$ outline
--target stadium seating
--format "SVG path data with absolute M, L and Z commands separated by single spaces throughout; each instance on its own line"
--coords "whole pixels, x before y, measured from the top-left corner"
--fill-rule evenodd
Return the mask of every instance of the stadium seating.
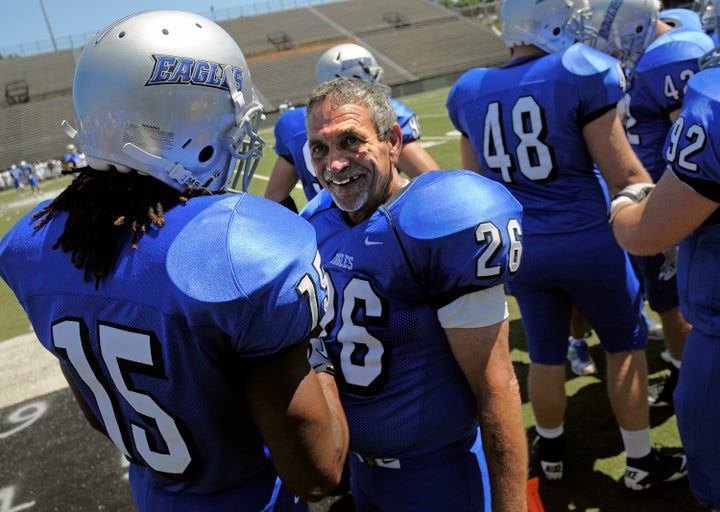
M 467 69 L 477 66 L 495 66 L 507 61 L 510 55 L 501 39 L 475 18 L 466 18 L 429 0 L 347 0 L 252 16 L 246 16 L 219 22 L 236 40 L 247 57 L 257 93 L 267 113 L 275 113 L 281 103 L 302 104 L 315 83 L 315 64 L 324 51 L 336 44 L 354 42 L 368 47 L 385 71 L 384 83 L 400 90 L 422 90 L 424 83 L 446 85 Z M 0 170 L 22 160 L 30 161 L 61 157 L 70 140 L 59 127 L 64 118 L 74 123 L 72 111 L 72 85 L 75 61 L 81 50 L 77 48 L 30 56 L 0 59 L 0 74 L 4 87 L 23 80 L 27 85 L 27 102 L 8 99 L 0 103 Z M 439 84 L 438 77 L 444 77 L 445 83 Z

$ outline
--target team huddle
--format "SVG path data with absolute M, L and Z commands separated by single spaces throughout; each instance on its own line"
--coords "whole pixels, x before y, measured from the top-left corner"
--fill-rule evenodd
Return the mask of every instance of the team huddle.
M 699 503 L 720 511 L 720 449 L 714 441 L 720 425 L 720 391 L 712 385 L 720 363 L 720 306 L 713 291 L 720 277 L 714 254 L 720 234 L 720 146 L 712 139 L 720 100 L 713 77 L 718 74 L 720 25 L 712 3 L 664 11 L 652 0 L 505 0 L 502 7 L 503 38 L 512 55 L 506 66 L 469 69 L 452 86 L 446 104 L 449 119 L 461 135 L 458 149 L 463 169 L 442 169 L 420 144 L 421 128 L 416 113 L 392 97 L 374 55 L 358 44 L 343 44 L 326 50 L 316 65 L 317 84 L 303 107 L 285 111 L 275 124 L 276 158 L 264 198 L 247 193 L 265 143 L 258 133 L 263 117 L 243 52 L 228 33 L 209 19 L 184 11 L 146 11 L 123 18 L 100 31 L 78 59 L 72 90 L 76 121 L 62 126 L 86 158 L 68 187 L 54 200 L 42 202 L 0 240 L 0 273 L 23 306 L 40 342 L 54 354 L 88 423 L 106 436 L 128 459 L 131 494 L 139 511 L 300 511 L 329 495 L 342 496 L 352 511 L 528 511 L 526 492 L 529 466 L 550 481 L 565 476 L 565 361 L 582 356 L 582 345 L 568 343 L 575 310 L 597 334 L 606 355 L 608 395 L 627 457 L 623 486 L 636 491 L 687 477 Z M 520 390 L 510 357 L 507 293 L 517 299 L 530 356 L 528 391 L 537 426 L 531 444 L 523 425 Z M 661 317 L 671 372 L 659 389 L 648 388 L 646 304 Z M 663 453 L 650 444 L 649 407 L 674 406 L 684 453 Z M 290 194 L 299 180 L 309 202 L 299 210 Z M 573 371 L 592 368 L 586 352 Z

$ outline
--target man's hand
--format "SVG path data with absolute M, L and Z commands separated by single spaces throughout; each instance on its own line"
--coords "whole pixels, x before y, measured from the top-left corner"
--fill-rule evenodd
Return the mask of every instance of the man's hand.
M 618 213 L 627 206 L 641 202 L 654 188 L 656 184 L 650 183 L 636 183 L 629 185 L 619 192 L 611 201 L 609 217 L 611 224 Z

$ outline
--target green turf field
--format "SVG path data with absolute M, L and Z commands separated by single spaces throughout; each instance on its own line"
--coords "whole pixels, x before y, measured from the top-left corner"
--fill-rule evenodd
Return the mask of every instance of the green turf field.
M 566 445 L 565 478 L 560 482 L 541 482 L 540 490 L 546 511 L 659 512 L 691 512 L 707 510 L 695 501 L 685 480 L 642 492 L 628 491 L 620 482 L 624 469 L 624 454 L 620 437 L 608 402 L 604 379 L 604 357 L 596 336 L 589 338 L 592 354 L 598 366 L 600 377 L 577 377 L 567 370 L 568 412 L 566 418 Z M 458 133 L 454 133 L 444 107 L 448 88 L 397 98 L 418 113 L 422 129 L 422 142 L 443 169 L 460 168 Z M 534 420 L 525 387 L 529 362 L 520 317 L 513 297 L 508 297 L 511 316 L 511 349 L 523 396 L 523 414 L 528 433 L 532 439 Z M 0 329 L 0 341 L 31 331 L 27 318 L 4 282 L 0 281 L 0 310 L 4 311 Z M 672 410 L 661 408 L 651 410 L 652 441 L 657 446 L 671 450 L 681 447 Z M 275 158 L 272 148 L 274 141 L 271 124 L 267 124 L 261 133 L 267 143 L 265 153 L 251 186 L 250 193 L 262 195 Z M 18 207 L 15 190 L 0 192 L 0 236 L 31 206 Z M 651 377 L 656 377 L 667 371 L 659 356 L 664 343 L 651 340 L 648 350 L 648 364 Z M 41 184 L 46 191 L 67 185 L 69 177 Z M 305 202 L 304 195 L 299 185 L 292 195 L 300 208 Z

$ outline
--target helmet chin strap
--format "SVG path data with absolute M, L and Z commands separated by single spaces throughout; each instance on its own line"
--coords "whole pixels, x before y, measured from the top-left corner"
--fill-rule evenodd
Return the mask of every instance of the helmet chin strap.
M 165 157 L 154 155 L 146 151 L 131 143 L 125 143 L 122 148 L 124 153 L 133 159 L 147 166 L 165 173 L 184 188 L 194 183 L 194 179 L 192 173 L 185 168 L 181 164 L 173 162 Z

